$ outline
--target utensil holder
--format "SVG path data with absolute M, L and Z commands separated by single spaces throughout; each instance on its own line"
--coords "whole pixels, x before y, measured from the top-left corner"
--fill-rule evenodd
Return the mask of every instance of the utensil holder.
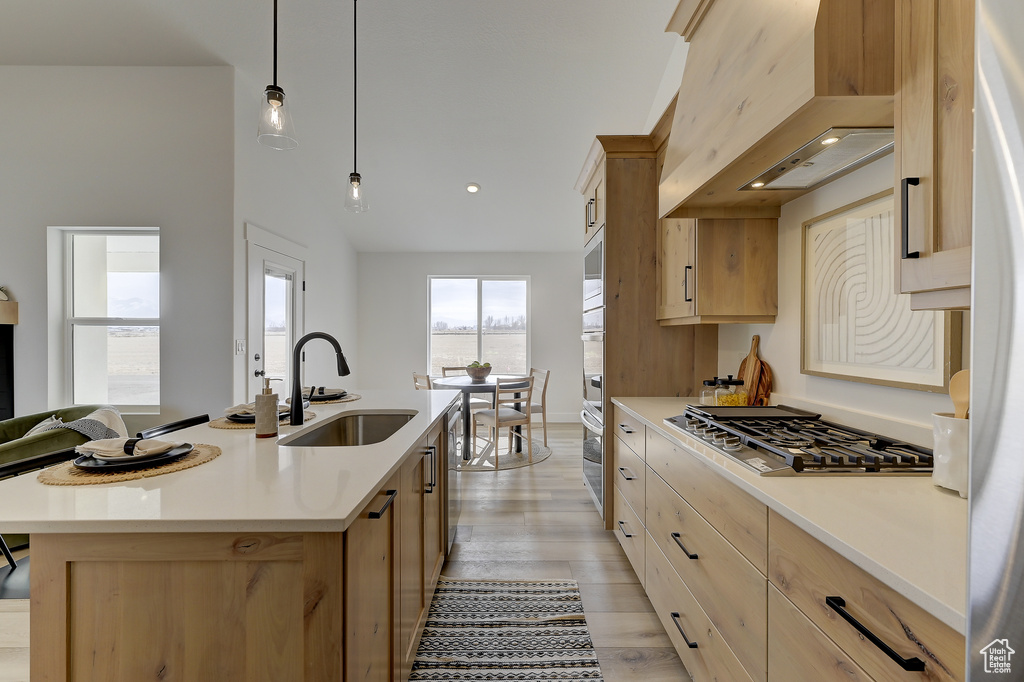
M 969 446 L 969 430 L 970 420 L 955 418 L 952 413 L 933 413 L 933 433 L 934 437 L 932 482 L 938 486 L 957 491 L 963 499 L 968 497 Z

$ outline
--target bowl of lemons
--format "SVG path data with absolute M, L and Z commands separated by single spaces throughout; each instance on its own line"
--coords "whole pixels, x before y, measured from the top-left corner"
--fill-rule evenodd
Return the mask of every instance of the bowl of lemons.
M 483 383 L 488 375 L 489 375 L 492 369 L 490 363 L 479 363 L 479 361 L 475 361 L 466 366 L 466 371 L 474 383 Z

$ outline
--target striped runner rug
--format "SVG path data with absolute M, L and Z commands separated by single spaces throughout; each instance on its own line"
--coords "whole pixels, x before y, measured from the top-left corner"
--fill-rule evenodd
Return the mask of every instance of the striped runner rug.
M 585 619 L 578 585 L 574 580 L 517 582 L 453 580 L 442 578 L 438 584 L 409 682 L 443 682 L 521 680 L 535 682 L 576 680 L 601 681 L 602 675 Z

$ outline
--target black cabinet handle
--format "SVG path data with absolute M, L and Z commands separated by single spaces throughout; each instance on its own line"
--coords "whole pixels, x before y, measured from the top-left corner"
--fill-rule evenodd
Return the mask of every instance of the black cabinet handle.
M 843 598 L 836 596 L 826 596 L 826 605 L 835 611 L 845 620 L 849 623 L 860 633 L 900 666 L 903 670 L 917 672 L 925 670 L 925 662 L 918 658 L 904 659 L 895 651 L 886 644 L 845 610 L 846 603 Z
M 635 432 L 626 424 L 620 424 L 618 425 L 620 429 L 621 430 L 627 434 L 632 434 Z
M 670 616 L 684 640 L 687 646 L 692 649 L 698 648 L 698 643 L 689 640 L 689 639 L 683 630 L 680 623 L 681 614 L 678 612 L 671 612 Z
M 619 530 L 623 533 L 624 537 L 630 538 L 634 536 L 633 535 L 626 532 L 624 527 L 626 522 L 621 520 L 617 522 L 619 526 Z
M 376 512 L 372 511 L 368 513 L 368 518 L 373 519 L 380 519 L 392 503 L 396 497 L 398 492 L 397 490 L 388 490 L 384 492 L 389 496 L 382 507 Z
M 698 560 L 698 554 L 694 553 L 690 553 L 681 542 L 681 534 L 677 532 L 670 533 L 672 538 L 688 558 L 692 560 Z
M 628 470 L 627 467 L 618 467 L 618 469 L 627 481 L 635 480 L 637 476 L 633 475 L 627 475 L 626 472 Z M 632 474 L 632 472 L 629 473 Z
M 436 463 L 437 447 L 433 445 L 427 447 L 427 452 L 423 454 L 424 458 L 429 456 L 430 458 L 428 466 L 430 471 L 428 479 L 429 482 L 425 482 L 424 487 L 424 494 L 432 494 L 437 484 L 436 481 Z
M 907 177 L 902 179 L 901 184 L 901 235 L 902 243 L 901 247 L 902 251 L 901 256 L 902 259 L 917 259 L 920 255 L 918 251 L 908 252 L 909 244 L 909 185 L 918 186 L 920 182 L 920 178 L 914 177 Z
M 684 267 L 684 278 L 683 282 L 684 290 L 684 299 L 686 302 L 690 302 L 693 300 L 688 291 L 688 275 L 689 271 L 693 269 L 694 266 L 688 265 Z

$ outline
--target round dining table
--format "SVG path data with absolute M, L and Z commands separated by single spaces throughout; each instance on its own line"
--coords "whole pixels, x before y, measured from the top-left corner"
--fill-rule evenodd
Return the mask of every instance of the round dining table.
M 444 377 L 431 378 L 431 384 L 433 388 L 449 389 L 457 389 L 462 391 L 463 443 L 471 446 L 463 448 L 463 459 L 468 460 L 472 451 L 471 432 L 472 418 L 470 407 L 470 401 L 473 394 L 482 393 L 487 393 L 493 396 L 495 392 L 497 379 L 523 379 L 522 387 L 526 387 L 528 378 L 520 375 L 495 375 L 491 374 L 482 381 L 474 381 L 469 375 L 460 375 Z M 521 438 L 516 438 L 516 452 L 522 452 L 522 443 Z M 515 426 L 516 432 L 521 434 L 521 426 Z M 515 384 L 508 384 L 509 387 L 515 387 Z M 517 410 L 521 407 L 517 404 Z

